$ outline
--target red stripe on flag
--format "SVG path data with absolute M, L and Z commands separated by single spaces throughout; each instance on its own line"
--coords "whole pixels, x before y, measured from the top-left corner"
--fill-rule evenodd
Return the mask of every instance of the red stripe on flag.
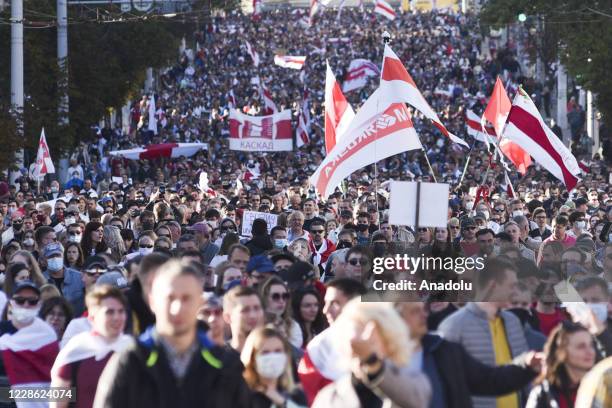
M 468 118 L 466 118 L 466 122 L 469 127 L 477 131 L 482 132 L 482 127 L 480 122 L 475 121 Z M 491 136 L 496 137 L 496 135 L 495 131 L 492 127 L 488 126 L 485 126 L 486 133 Z
M 376 7 L 381 9 L 395 16 L 396 14 L 394 10 L 389 8 L 385 5 L 382 3 L 378 2 L 376 5 Z
M 382 75 L 382 79 L 386 81 L 398 80 L 407 82 L 417 89 L 417 87 L 415 83 L 412 78 L 406 70 L 402 63 L 398 60 L 390 57 L 385 57 L 383 67 Z
M 564 182 L 568 191 L 573 189 L 577 183 L 578 179 L 566 167 L 559 153 L 551 145 L 547 135 L 542 127 L 541 123 L 530 113 L 515 105 L 513 105 L 508 118 L 508 123 L 511 123 L 532 140 L 541 148 L 555 161 L 562 171 Z
M 36 350 L 22 350 L 18 351 L 2 350 L 2 357 L 9 380 L 12 385 L 42 382 L 51 382 L 50 372 L 59 351 L 59 345 L 57 341 L 54 341 Z
M 291 121 L 289 120 L 281 120 L 277 122 L 276 123 L 276 139 L 292 139 L 292 134 Z
M 161 144 L 145 147 L 145 151 L 140 154 L 140 159 L 147 159 L 152 160 L 161 157 L 171 158 L 172 151 L 175 147 L 179 147 L 177 143 L 165 143 Z

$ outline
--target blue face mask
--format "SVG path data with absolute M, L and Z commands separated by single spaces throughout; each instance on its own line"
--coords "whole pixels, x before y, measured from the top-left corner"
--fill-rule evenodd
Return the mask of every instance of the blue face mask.
M 287 239 L 276 239 L 275 238 L 274 243 L 275 248 L 280 249 L 282 249 L 286 247 L 288 243 Z

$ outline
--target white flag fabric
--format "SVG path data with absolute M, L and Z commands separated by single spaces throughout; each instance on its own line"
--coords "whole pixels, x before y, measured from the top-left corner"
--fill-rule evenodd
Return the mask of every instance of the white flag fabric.
M 483 130 L 480 118 L 476 113 L 469 109 L 466 109 L 466 123 L 467 133 L 475 139 L 486 144 L 490 143 L 494 145 L 497 141 L 495 130 L 492 126 L 486 125 Z
M 155 98 L 153 94 L 152 94 L 149 101 L 149 107 L 148 111 L 149 119 L 148 130 L 153 132 L 155 134 L 159 133 L 158 132 L 157 124 L 156 111 L 156 107 Z
M 161 157 L 172 158 L 178 158 L 182 156 L 186 157 L 190 157 L 202 150 L 208 149 L 208 144 L 204 143 L 164 143 L 162 144 L 154 144 L 139 148 L 115 151 L 108 152 L 110 155 L 123 157 L 129 160 L 156 159 Z
M 519 88 L 512 105 L 502 136 L 516 143 L 538 162 L 542 166 L 565 184 L 568 191 L 574 188 L 578 181 L 581 170 L 576 159 L 570 151 L 545 123 L 533 101 L 523 90 Z
M 345 93 L 359 89 L 366 86 L 368 77 L 376 77 L 380 75 L 380 70 L 374 63 L 366 59 L 355 59 L 352 60 L 346 73 L 342 87 L 342 91 Z
M 291 125 L 291 110 L 287 109 L 275 114 L 266 116 L 251 116 L 232 109 L 230 112 L 229 121 L 230 135 L 229 146 L 231 150 L 252 151 L 289 151 L 293 150 L 293 137 Z
M 260 90 L 263 101 L 264 106 L 263 115 L 269 115 L 277 113 L 278 111 L 277 107 L 273 100 L 272 95 L 268 88 L 266 87 L 264 82 L 260 80 L 259 85 L 260 83 Z
M 306 56 L 287 56 L 275 55 L 274 59 L 274 63 L 279 66 L 286 68 L 301 70 L 306 60 Z
M 408 103 L 432 121 L 435 126 L 446 136 L 453 142 L 468 147 L 470 146 L 460 138 L 450 133 L 442 123 L 436 113 L 427 102 L 419 90 L 414 81 L 400 60 L 388 45 L 385 45 L 380 87 L 382 100 L 391 103 L 397 103 L 401 102 Z
M 388 19 L 393 21 L 396 17 L 396 13 L 389 3 L 383 0 L 376 0 L 374 11 L 382 15 Z
M 43 127 L 39 141 L 39 145 L 36 162 L 33 173 L 34 177 L 39 178 L 43 178 L 47 174 L 55 173 L 55 170 L 53 162 L 50 156 L 50 154 L 46 139 L 45 133 Z
M 346 132 L 311 177 L 311 183 L 322 197 L 326 198 L 333 193 L 342 180 L 355 171 L 383 159 L 403 152 L 422 148 L 421 144 L 412 122 L 409 112 L 403 103 L 388 103 L 382 99 L 380 90 L 376 90 L 357 113 Z M 386 108 L 379 113 L 378 107 L 383 105 L 387 103 Z
M 255 49 L 253 48 L 249 41 L 245 41 L 247 50 L 252 60 L 255 67 L 259 66 L 259 62 L 260 62 L 259 56 Z

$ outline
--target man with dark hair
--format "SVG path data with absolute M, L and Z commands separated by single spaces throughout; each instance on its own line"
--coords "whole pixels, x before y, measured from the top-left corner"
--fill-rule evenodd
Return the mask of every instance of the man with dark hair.
M 310 231 L 313 221 L 320 221 L 325 222 L 322 218 L 318 216 L 319 209 L 316 201 L 312 198 L 307 198 L 303 203 L 303 209 L 304 219 L 303 230 Z
M 535 228 L 529 232 L 529 236 L 535 239 L 539 239 L 540 241 L 544 241 L 552 235 L 552 230 L 547 224 L 547 216 L 546 212 L 544 208 L 541 207 L 534 210 L 532 216 L 538 228 Z
M 577 281 L 575 285 L 576 290 L 589 309 L 588 313 L 580 313 L 576 307 L 577 304 L 570 305 L 567 310 L 571 316 L 573 321 L 581 324 L 588 329 L 595 339 L 596 345 L 596 350 L 599 359 L 612 356 L 612 333 L 608 324 L 608 307 L 609 297 L 608 282 L 603 278 L 596 276 L 588 276 Z
M 246 271 L 251 255 L 250 250 L 245 246 L 241 244 L 233 244 L 228 250 L 228 260 L 231 264 L 240 269 L 242 273 L 244 278 L 247 278 Z
M 311 224 L 310 229 L 311 239 L 309 243 L 310 252 L 313 254 L 312 263 L 313 265 L 319 267 L 322 274 L 329 257 L 334 250 L 335 252 L 336 246 L 330 240 L 325 237 L 326 231 L 325 224 L 322 220 L 316 219 Z
M 442 321 L 438 329 L 441 334 L 446 340 L 460 343 L 470 355 L 481 363 L 491 366 L 508 364 L 519 355 L 527 351 L 528 347 L 524 332 L 519 319 L 513 313 L 501 309 L 516 295 L 518 282 L 516 268 L 512 262 L 502 256 L 488 259 L 484 267 L 476 276 L 476 302 L 471 302 Z M 492 408 L 501 405 L 518 407 L 521 399 L 518 393 L 513 393 L 497 398 L 483 397 L 472 397 L 473 406 Z
M 490 228 L 484 228 L 486 229 L 481 229 L 476 232 L 476 239 L 478 243 L 479 247 L 478 252 L 473 257 L 480 257 L 484 258 L 497 255 L 499 252 L 499 248 L 495 246 L 495 233 Z
M 545 242 L 554 241 L 562 243 L 565 248 L 567 248 L 574 245 L 576 241 L 575 237 L 569 235 L 566 230 L 569 223 L 568 218 L 562 215 L 558 215 L 555 219 L 553 225 L 553 232 L 551 236 L 543 241 Z
M 570 214 L 569 221 L 571 226 L 571 230 L 567 233 L 576 238 L 580 237 L 581 235 L 585 233 L 587 229 L 587 225 L 584 212 L 575 211 Z
M 280 250 L 285 250 L 288 244 L 286 228 L 280 226 L 276 226 L 271 229 L 271 234 L 270 234 L 273 244 L 274 248 Z
M 357 243 L 361 245 L 365 245 L 369 244 L 370 238 L 370 215 L 366 212 L 360 212 L 357 216 L 357 222 L 356 226 L 357 234 Z
M 194 251 L 198 250 L 198 247 L 196 239 L 194 235 L 190 234 L 184 234 L 178 239 L 177 246 L 177 250 L 182 252 L 187 251 Z
M 366 246 L 359 245 L 352 247 L 347 251 L 345 256 L 346 266 L 346 277 L 361 282 L 369 277 L 369 273 L 372 266 L 372 254 Z
M 208 406 L 229 407 L 250 407 L 250 392 L 242 376 L 242 366 L 237 356 L 216 345 L 198 325 L 198 312 L 203 305 L 202 290 L 203 281 L 200 272 L 188 265 L 172 260 L 163 265 L 155 275 L 149 300 L 150 305 L 156 316 L 156 323 L 138 338 L 137 343 L 120 353 L 113 355 L 100 379 L 94 404 L 96 408 L 166 407 L 170 406 L 183 407 Z

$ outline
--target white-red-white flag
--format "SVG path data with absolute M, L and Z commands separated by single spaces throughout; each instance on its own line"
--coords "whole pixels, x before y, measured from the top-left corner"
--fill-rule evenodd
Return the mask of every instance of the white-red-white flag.
M 233 89 L 232 88 L 229 92 L 228 97 L 228 107 L 231 109 L 235 109 L 237 108 L 237 104 L 234 92 L 233 93 Z
M 581 170 L 576 159 L 570 151 L 545 123 L 539 111 L 527 93 L 519 88 L 512 105 L 503 134 L 503 137 L 515 142 L 530 155 L 543 167 L 565 184 L 568 190 L 573 189 L 578 181 Z
M 352 60 L 346 73 L 342 87 L 342 91 L 346 93 L 366 86 L 368 77 L 375 77 L 380 75 L 380 70 L 374 63 L 366 59 L 356 59 Z
M 476 113 L 469 109 L 466 109 L 466 123 L 467 133 L 475 139 L 486 144 L 490 143 L 495 144 L 497 137 L 495 131 L 493 127 L 489 125 L 485 125 L 484 130 L 481 123 L 480 118 Z
M 318 0 L 310 0 L 310 7 L 308 21 L 308 25 L 311 26 L 314 24 L 314 18 L 318 11 L 320 7 L 319 2 Z
M 376 0 L 374 11 L 382 15 L 390 20 L 394 20 L 396 17 L 396 13 L 389 3 L 383 0 Z
M 400 60 L 388 45 L 385 45 L 380 87 L 381 93 L 381 100 L 390 103 L 408 103 L 432 121 L 435 126 L 446 136 L 453 142 L 468 147 L 470 147 L 465 141 L 449 132 L 440 120 L 437 114 L 429 105 L 419 90 L 414 81 Z
M 148 113 L 149 122 L 148 123 L 148 130 L 153 132 L 156 135 L 158 132 L 157 122 L 156 111 L 157 111 L 156 106 L 155 98 L 153 94 L 152 94 L 149 100 Z
M 263 0 L 252 0 L 253 11 L 252 18 L 254 20 L 258 21 L 261 17 L 262 6 Z
M 272 95 L 268 88 L 265 85 L 264 81 L 259 80 L 260 87 L 260 91 L 263 101 L 264 108 L 262 114 L 265 115 L 271 115 L 277 113 L 278 111 L 277 107 L 273 100 Z
M 42 178 L 47 174 L 55 173 L 54 165 L 51 158 L 44 131 L 43 127 L 39 141 L 39 145 L 36 162 L 33 173 L 34 177 L 38 178 Z
M 0 349 L 4 366 L 10 383 L 12 387 L 41 386 L 48 386 L 51 380 L 50 372 L 59 350 L 59 345 L 55 331 L 46 323 L 39 318 L 35 318 L 31 324 L 12 333 L 6 333 L 0 337 Z
M 249 41 L 245 41 L 247 51 L 251 58 L 255 67 L 258 67 L 260 60 L 259 56 L 255 49 L 252 46 Z
M 208 149 L 208 144 L 204 143 L 165 143 L 161 144 L 155 144 L 146 146 L 142 148 L 138 148 L 108 152 L 111 156 L 120 156 L 129 160 L 157 159 L 162 157 L 169 158 L 190 157 L 202 150 Z
M 404 103 L 389 103 L 385 101 L 382 110 L 377 110 L 384 100 L 380 98 L 380 89 L 378 89 L 368 99 L 357 113 L 346 132 L 329 153 L 310 179 L 311 183 L 322 197 L 327 198 L 343 180 L 353 172 L 386 158 L 409 150 L 422 149 L 421 143 L 415 130 L 408 110 Z
M 282 66 L 280 67 L 287 68 L 301 70 L 306 60 L 306 56 L 289 56 L 285 55 L 283 56 L 279 55 L 275 55 L 274 60 L 275 65 Z
M 329 153 L 341 138 L 355 115 L 354 111 L 344 96 L 328 62 L 327 64 L 325 91 L 325 143 L 326 153 Z
M 300 108 L 298 112 L 298 122 L 296 130 L 296 141 L 297 149 L 305 145 L 309 144 L 310 140 L 308 128 L 305 116 L 302 108 Z
M 291 126 L 291 110 L 287 109 L 273 115 L 265 116 L 252 116 L 244 114 L 236 110 L 230 110 L 229 123 L 230 136 L 229 143 L 230 150 L 253 151 L 289 151 L 293 150 L 293 134 Z

